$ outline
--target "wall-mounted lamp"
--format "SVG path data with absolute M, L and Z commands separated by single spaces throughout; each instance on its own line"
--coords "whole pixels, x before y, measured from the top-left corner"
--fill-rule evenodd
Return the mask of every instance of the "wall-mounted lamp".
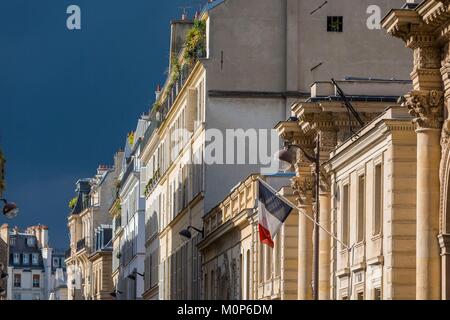
M 201 234 L 203 238 L 204 234 L 204 230 L 203 229 L 201 230 L 192 226 L 189 226 L 185 229 L 180 231 L 179 234 L 184 237 L 188 239 L 191 239 L 192 237 L 192 233 L 188 230 L 192 229 Z
M 134 281 L 136 280 L 136 276 L 138 275 L 142 277 L 144 277 L 144 274 L 142 274 L 138 272 L 135 269 L 132 274 L 128 275 L 127 278 L 132 280 Z
M 15 218 L 18 214 L 19 213 L 19 209 L 15 203 L 9 202 L 5 199 L 0 199 L 0 201 L 4 203 L 4 206 L 2 211 L 5 216 L 10 219 L 11 219 Z

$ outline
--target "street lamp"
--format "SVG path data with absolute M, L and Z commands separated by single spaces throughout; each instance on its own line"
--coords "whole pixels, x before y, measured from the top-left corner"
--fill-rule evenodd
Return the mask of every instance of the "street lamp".
M 295 144 L 287 145 L 284 150 L 279 151 L 276 156 L 280 161 L 281 169 L 285 171 L 291 170 L 297 159 L 297 155 L 294 149 L 299 149 L 309 161 L 315 164 L 315 191 L 316 203 L 314 215 L 313 244 L 313 299 L 318 301 L 319 297 L 318 291 L 319 289 L 319 253 L 320 255 L 319 247 L 320 209 L 320 201 L 319 203 L 320 195 L 320 143 L 321 137 L 319 132 L 316 138 L 316 148 L 314 157 L 311 155 L 300 146 Z
M 192 226 L 188 226 L 186 229 L 180 231 L 179 234 L 184 237 L 188 239 L 190 239 L 192 238 L 192 234 L 189 230 L 189 229 L 193 229 L 194 230 L 202 235 L 203 238 L 204 234 L 204 230 L 203 229 L 201 230 Z
M 9 202 L 5 199 L 0 199 L 0 201 L 4 203 L 3 209 L 3 213 L 7 218 L 11 219 L 15 218 L 18 214 L 19 213 L 19 209 L 15 203 Z
M 144 274 L 142 274 L 138 272 L 135 269 L 132 274 L 128 275 L 127 278 L 134 281 L 136 280 L 136 276 L 138 275 L 142 277 L 144 277 Z

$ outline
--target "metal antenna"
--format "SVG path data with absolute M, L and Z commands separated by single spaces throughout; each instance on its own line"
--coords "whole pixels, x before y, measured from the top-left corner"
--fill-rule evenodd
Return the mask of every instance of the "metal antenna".
M 177 7 L 182 10 L 182 15 L 186 17 L 187 17 L 188 11 L 188 9 L 192 9 L 192 7 L 190 6 L 179 6 L 181 7 Z

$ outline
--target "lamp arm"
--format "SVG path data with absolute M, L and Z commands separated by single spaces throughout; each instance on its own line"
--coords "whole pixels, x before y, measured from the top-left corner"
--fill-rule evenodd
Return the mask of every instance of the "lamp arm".
M 189 228 L 194 230 L 199 233 L 203 235 L 204 234 L 204 230 L 202 228 L 201 230 L 195 227 L 191 226 L 190 227 L 189 225 L 188 230 Z

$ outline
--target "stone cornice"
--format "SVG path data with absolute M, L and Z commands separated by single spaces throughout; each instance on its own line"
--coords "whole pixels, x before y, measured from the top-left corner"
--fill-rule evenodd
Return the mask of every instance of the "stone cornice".
M 450 16 L 449 4 L 450 0 L 424 0 L 415 10 L 405 9 L 398 9 L 390 11 L 386 17 L 382 21 L 382 26 L 391 35 L 402 39 L 410 48 L 414 49 L 421 46 L 428 46 L 432 45 L 442 37 L 447 35 L 447 31 L 448 27 L 447 23 Z

